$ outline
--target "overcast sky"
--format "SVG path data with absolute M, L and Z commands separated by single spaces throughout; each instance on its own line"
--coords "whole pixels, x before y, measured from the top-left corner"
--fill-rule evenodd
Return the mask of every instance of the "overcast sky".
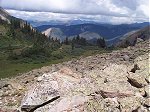
M 70 20 L 76 20 L 78 19 L 91 21 L 102 22 L 117 24 L 125 23 L 144 22 L 149 21 L 150 12 L 149 9 L 149 4 L 150 6 L 149 0 L 0 0 L 0 6 L 7 10 L 9 13 L 16 17 L 18 17 L 27 20 L 33 20 L 44 21 L 57 20 L 66 22 Z

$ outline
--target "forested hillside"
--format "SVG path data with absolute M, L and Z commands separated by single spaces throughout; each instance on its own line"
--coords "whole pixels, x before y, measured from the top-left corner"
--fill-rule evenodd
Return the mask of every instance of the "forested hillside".
M 75 37 L 71 40 L 67 39 L 66 37 L 64 41 L 60 41 L 59 39 L 55 38 L 48 38 L 43 34 L 40 32 L 36 30 L 27 22 L 23 20 L 14 17 L 8 14 L 8 13 L 1 9 L 1 13 L 0 24 L 0 71 L 0 77 L 7 77 L 31 70 L 34 68 L 37 68 L 54 63 L 56 63 L 71 59 L 72 58 L 76 58 L 82 55 L 85 56 L 109 51 L 110 50 L 106 50 L 105 40 L 103 39 L 97 39 L 97 42 L 94 44 L 90 44 L 86 39 L 79 36 Z

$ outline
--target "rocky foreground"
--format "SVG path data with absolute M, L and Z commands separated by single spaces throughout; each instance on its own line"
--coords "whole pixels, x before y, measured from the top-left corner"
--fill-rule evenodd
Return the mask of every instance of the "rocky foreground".
M 150 111 L 150 92 L 149 57 L 149 41 L 144 41 L 139 43 L 132 47 L 130 47 L 120 50 L 114 51 L 111 53 L 101 54 L 84 58 L 81 57 L 79 60 L 74 59 L 70 61 L 59 64 L 51 65 L 53 66 L 42 67 L 41 69 L 37 69 L 21 75 L 10 79 L 4 79 L 0 80 L 0 112 L 146 112 Z

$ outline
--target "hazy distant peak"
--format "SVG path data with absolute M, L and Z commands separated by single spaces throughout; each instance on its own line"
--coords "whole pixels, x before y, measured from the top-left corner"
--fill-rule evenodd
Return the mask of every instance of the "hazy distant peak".
M 49 28 L 47 29 L 41 33 L 44 34 L 49 38 L 53 38 L 52 37 L 55 39 L 56 38 L 61 40 L 61 41 L 65 39 L 66 37 L 63 32 L 62 32 L 60 28 Z

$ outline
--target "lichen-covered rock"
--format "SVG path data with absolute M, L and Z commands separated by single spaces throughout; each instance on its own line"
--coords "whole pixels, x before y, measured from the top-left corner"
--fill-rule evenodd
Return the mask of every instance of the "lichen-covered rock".
M 56 112 L 61 112 L 60 110 L 64 109 L 68 109 L 71 108 L 66 105 L 65 105 L 63 104 L 68 102 L 68 103 L 70 106 L 69 102 L 70 103 L 68 99 L 65 100 L 65 97 L 66 96 L 68 96 L 72 89 L 73 90 L 80 82 L 80 81 L 79 77 L 74 77 L 77 76 L 76 74 L 72 72 L 69 68 L 64 68 L 56 72 L 52 73 L 44 74 L 41 76 L 37 78 L 38 82 L 34 84 L 30 87 L 29 86 L 29 91 L 27 91 L 26 95 L 23 100 L 22 103 L 22 110 L 31 110 L 37 107 L 39 107 L 46 102 L 47 102 L 52 99 L 59 96 L 60 98 L 63 97 L 64 97 L 60 102 L 58 100 L 58 104 L 56 103 L 55 105 L 59 105 L 53 109 Z M 71 102 L 75 102 L 77 103 L 81 101 L 82 103 L 82 97 L 78 97 L 80 98 L 74 96 L 72 100 L 74 100 Z M 74 101 L 75 99 L 76 97 L 78 100 L 79 101 Z M 46 111 L 50 110 L 50 108 L 49 106 L 48 110 L 43 109 Z M 58 106 L 62 105 L 61 106 L 61 107 Z M 78 103 L 77 105 L 79 105 Z M 64 105 L 64 107 L 62 106 Z M 43 111 L 42 109 L 41 111 Z
M 146 85 L 148 86 L 145 86 L 144 91 L 145 89 L 145 97 L 150 97 L 150 85 Z
M 129 93 L 124 93 L 114 92 L 110 92 L 99 90 L 101 91 L 97 91 L 94 93 L 99 94 L 104 98 L 115 98 L 115 97 L 119 98 L 123 98 L 133 96 L 133 94 Z
M 142 99 L 137 97 L 131 96 L 133 97 L 127 97 L 119 99 L 118 100 L 119 104 L 120 102 L 120 106 L 121 112 L 133 112 L 131 111 L 135 110 L 141 106 Z
M 130 59 L 131 58 L 127 55 L 124 55 L 123 58 L 124 61 L 129 61 Z
M 144 76 L 136 74 L 137 75 L 133 74 L 130 74 L 128 77 L 127 75 L 128 81 L 132 86 L 139 88 L 141 88 L 147 85 L 147 83 L 144 77 Z
M 72 112 L 76 111 L 74 112 L 82 112 L 84 110 L 84 106 L 87 101 L 88 101 L 88 97 L 86 97 L 81 95 L 77 95 L 75 96 L 63 98 L 54 106 L 53 106 L 47 111 L 50 112 L 64 112 L 64 111 L 68 112 L 68 111 Z
M 90 101 L 86 104 L 86 108 L 87 112 L 113 112 L 111 111 L 116 112 L 120 112 L 119 106 L 120 106 L 119 102 L 118 102 L 117 98 L 110 98 L 102 99 L 101 97 L 95 96 L 92 100 L 88 100 Z

